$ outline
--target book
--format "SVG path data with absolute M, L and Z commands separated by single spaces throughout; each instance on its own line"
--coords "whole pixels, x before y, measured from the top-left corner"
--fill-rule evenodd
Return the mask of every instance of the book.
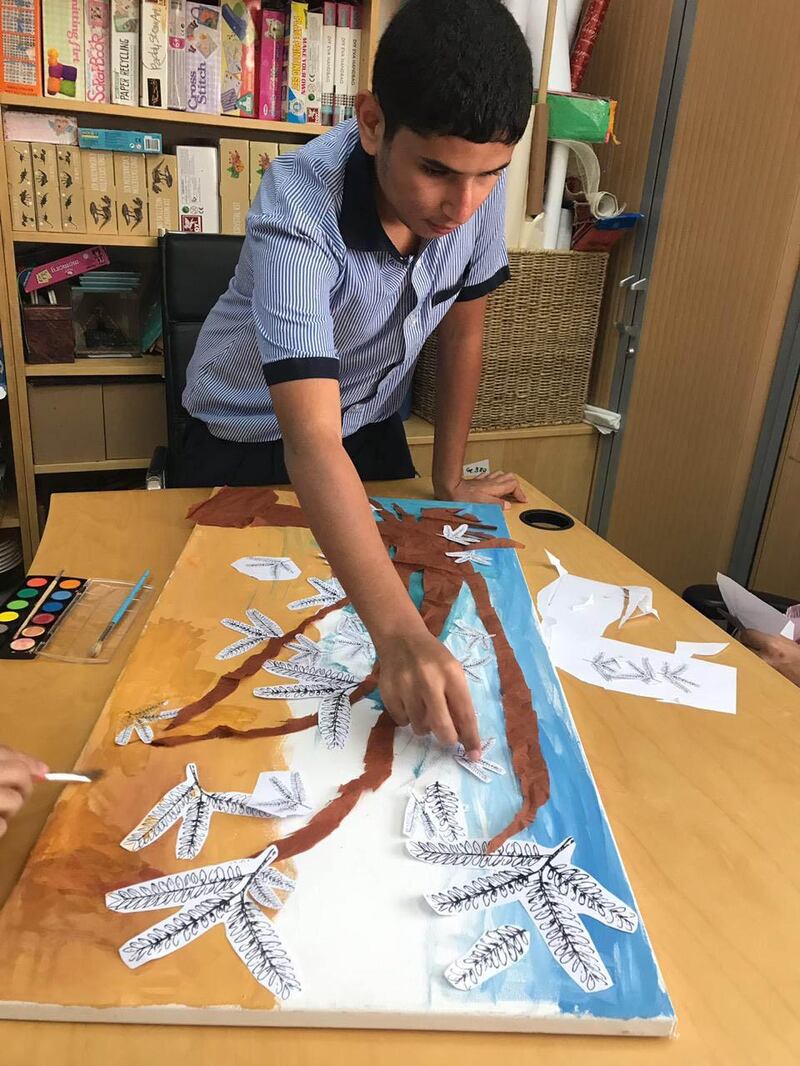
M 221 5 L 221 37 L 222 59 L 221 86 L 221 111 L 226 114 L 238 114 L 244 117 L 256 117 L 256 61 L 257 27 L 260 22 L 260 0 L 235 0 Z
M 139 30 L 140 24 L 138 0 L 111 0 L 111 58 L 112 80 L 111 95 L 112 103 L 137 106 L 139 97 Z
M 181 232 L 204 233 L 219 233 L 219 195 L 218 150 L 212 147 L 177 145 L 179 227 Z
M 186 33 L 185 0 L 169 0 L 168 11 L 168 51 L 167 70 L 168 92 L 168 108 L 176 110 L 186 110 L 186 76 L 185 59 Z
M 85 98 L 89 102 L 107 103 L 111 102 L 111 83 L 110 0 L 87 0 L 85 7 Z
M 186 42 L 186 111 L 219 115 L 220 109 L 220 77 L 221 73 L 220 6 L 191 3 L 187 5 Z
M 283 89 L 282 115 L 285 121 L 304 124 L 307 122 L 307 53 L 308 45 L 307 26 L 308 4 L 292 0 L 289 6 L 285 35 L 285 83 Z
M 0 0 L 0 24 L 4 30 L 0 34 L 0 91 L 28 95 L 42 95 L 42 69 L 40 64 L 41 46 L 42 42 L 39 0 Z
M 336 2 L 336 18 L 334 76 L 334 99 L 332 124 L 337 124 L 345 119 L 346 115 L 350 78 L 350 30 L 352 5 Z
M 307 18 L 307 83 L 306 87 L 307 107 L 307 123 L 321 124 L 322 68 L 321 59 L 322 43 L 323 14 L 319 12 L 309 12 Z
M 336 0 L 324 0 L 322 13 L 323 17 L 321 52 L 321 121 L 324 126 L 333 126 L 335 78 Z
M 262 120 L 280 121 L 282 114 L 282 82 L 284 59 L 285 16 L 282 11 L 270 8 L 261 11 L 261 22 L 257 117 Z
M 355 104 L 357 95 L 359 91 L 360 72 L 361 36 L 361 6 L 352 5 L 350 15 L 349 40 L 349 70 L 348 85 L 345 109 L 345 119 L 352 118 L 355 114 Z
M 42 0 L 43 45 L 44 81 L 45 95 L 83 100 L 85 96 L 84 17 L 83 0 Z
M 140 102 L 143 107 L 166 108 L 168 103 L 167 73 L 168 51 L 168 0 L 142 0 L 140 23 L 140 51 L 141 59 L 140 82 Z

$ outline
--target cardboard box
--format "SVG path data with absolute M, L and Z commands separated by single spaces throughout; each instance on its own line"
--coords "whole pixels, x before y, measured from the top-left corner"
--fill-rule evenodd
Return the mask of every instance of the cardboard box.
M 45 96 L 85 100 L 84 17 L 84 0 L 42 0 L 43 45 L 42 49 Z
M 8 141 L 5 145 L 13 230 L 36 230 L 35 202 L 33 179 L 33 168 L 30 145 L 26 142 Z
M 96 190 L 86 187 L 84 189 L 84 197 L 86 232 L 90 234 L 114 234 L 118 233 L 117 224 L 117 214 L 116 195 L 113 185 L 104 190 Z
M 249 157 L 250 185 L 249 192 L 251 204 L 258 192 L 263 176 L 270 164 L 279 155 L 279 144 L 272 142 L 251 141 Z
M 28 382 L 28 396 L 34 463 L 96 462 L 106 458 L 102 390 L 102 385 L 81 383 L 57 385 Z
M 322 82 L 323 75 L 322 58 L 323 12 L 309 12 L 307 18 L 307 83 L 306 87 L 307 105 L 307 123 L 321 124 Z
M 285 25 L 285 14 L 271 5 L 261 11 L 261 29 L 260 38 L 257 117 L 262 120 L 280 121 L 282 116 L 282 89 Z
M 167 72 L 168 52 L 168 0 L 141 0 L 141 25 L 140 48 L 141 59 L 140 82 L 140 102 L 143 107 L 166 108 L 168 100 Z
M 133 152 L 139 152 L 147 154 L 162 154 L 162 135 L 158 133 L 145 133 L 136 131 L 87 128 L 81 128 L 78 132 L 78 142 L 81 148 L 106 151 Z
M 179 219 L 179 227 L 182 232 L 209 233 L 219 233 L 219 179 L 218 152 L 216 148 L 178 145 L 177 150 Z
M 138 105 L 140 6 L 138 0 L 112 0 L 111 11 L 112 102 L 134 106 Z
M 186 72 L 185 59 L 186 37 L 186 9 L 185 0 L 168 0 L 168 60 L 167 64 L 168 86 L 168 108 L 178 110 L 186 110 Z
M 308 4 L 291 0 L 287 9 L 287 20 L 285 28 L 285 80 L 283 88 L 282 114 L 286 122 L 303 124 L 307 122 L 308 31 L 307 26 Z
M 145 235 L 149 233 L 147 190 L 145 158 L 142 154 L 114 152 L 113 156 L 114 164 L 114 182 L 116 193 L 117 227 L 120 234 L 130 233 L 138 235 Z
M 88 151 L 82 154 L 82 175 L 85 188 L 98 191 L 113 190 L 115 180 L 114 176 L 113 155 L 109 153 Z
M 192 3 L 187 5 L 186 44 L 186 71 L 187 83 L 186 110 L 192 112 L 220 114 L 220 96 L 221 56 L 220 6 Z
M 167 441 L 165 385 L 161 382 L 125 383 L 108 383 L 102 385 L 105 435 L 105 454 L 108 459 L 138 458 L 151 456 L 155 448 Z
M 284 143 L 280 143 L 278 147 L 279 149 L 279 155 L 283 156 L 295 153 L 301 150 L 304 146 L 304 144 Z
M 85 7 L 85 98 L 89 102 L 107 103 L 111 102 L 111 85 L 110 0 L 88 0 Z
M 55 145 L 36 142 L 31 145 L 31 152 L 33 172 L 34 195 L 37 229 L 43 232 L 62 232 L 61 212 L 56 153 Z
M 244 117 L 256 117 L 256 52 L 257 24 L 261 14 L 261 0 L 242 0 L 235 4 L 225 3 L 222 8 L 221 31 L 221 113 L 239 114 Z
M 175 231 L 179 230 L 178 199 L 177 158 L 173 155 L 146 156 L 146 170 L 149 223 L 149 232 L 151 236 L 158 236 L 161 231 Z
M 0 25 L 9 32 L 0 33 L 0 91 L 31 96 L 42 96 L 42 72 L 40 58 L 42 51 L 40 8 L 38 0 L 0 0 Z
M 220 165 L 221 232 L 227 234 L 244 234 L 246 230 L 246 218 L 250 203 L 249 188 L 250 174 L 248 141 L 221 138 L 219 143 Z
M 56 151 L 63 232 L 86 232 L 86 223 L 82 169 L 81 152 L 79 148 L 68 146 L 57 146 Z

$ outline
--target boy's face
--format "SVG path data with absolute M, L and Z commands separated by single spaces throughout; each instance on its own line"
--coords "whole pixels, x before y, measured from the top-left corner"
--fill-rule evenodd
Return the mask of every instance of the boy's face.
M 384 203 L 380 206 L 412 232 L 423 239 L 444 236 L 467 221 L 482 204 L 511 160 L 513 147 L 497 142 L 481 144 L 450 136 L 424 137 L 402 127 L 389 142 L 382 138 L 375 153 L 376 170 Z

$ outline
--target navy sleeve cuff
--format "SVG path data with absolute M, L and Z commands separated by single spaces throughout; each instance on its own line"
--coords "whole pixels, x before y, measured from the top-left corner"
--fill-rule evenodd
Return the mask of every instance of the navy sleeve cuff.
M 462 288 L 455 302 L 462 302 L 476 299 L 487 295 L 504 283 L 510 278 L 510 271 L 507 263 L 489 278 L 480 283 Z
M 300 357 L 280 359 L 263 365 L 263 373 L 268 386 L 294 380 L 328 378 L 338 379 L 339 373 L 339 359 L 332 357 Z

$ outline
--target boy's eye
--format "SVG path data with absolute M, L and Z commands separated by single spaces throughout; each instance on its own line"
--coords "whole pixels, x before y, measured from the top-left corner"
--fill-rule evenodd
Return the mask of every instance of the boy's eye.
M 432 167 L 426 164 L 421 164 L 421 168 L 423 172 L 427 175 L 432 176 L 443 176 L 446 172 L 438 168 Z

